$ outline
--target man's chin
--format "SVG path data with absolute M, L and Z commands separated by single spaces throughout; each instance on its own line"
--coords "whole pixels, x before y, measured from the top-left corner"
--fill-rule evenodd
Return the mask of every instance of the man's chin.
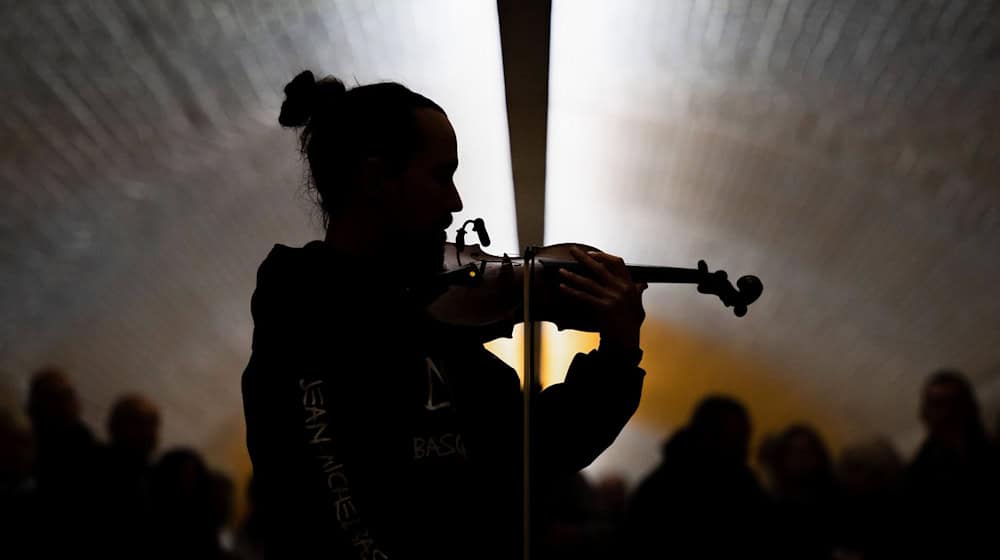
M 420 249 L 414 248 L 411 254 L 411 258 L 409 264 L 411 268 L 409 272 L 412 277 L 422 279 L 436 275 L 444 271 L 444 264 L 445 248 L 444 244 L 426 245 Z

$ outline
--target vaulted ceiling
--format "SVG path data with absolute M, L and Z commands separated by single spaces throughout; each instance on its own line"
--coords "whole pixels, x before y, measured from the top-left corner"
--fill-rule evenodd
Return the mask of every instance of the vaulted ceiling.
M 99 428 L 111 401 L 126 390 L 148 393 L 164 407 L 165 444 L 194 443 L 234 474 L 246 467 L 238 377 L 249 353 L 249 303 L 256 267 L 274 243 L 299 245 L 319 235 L 320 222 L 305 193 L 294 135 L 275 122 L 283 85 L 303 67 L 351 81 L 398 80 L 444 105 L 459 136 L 464 217 L 485 216 L 499 251 L 517 252 L 517 232 L 544 231 L 544 242 L 582 241 L 642 263 L 692 267 L 701 258 L 735 276 L 756 273 L 766 285 L 762 299 L 741 320 L 689 286 L 654 286 L 646 293 L 646 393 L 629 430 L 598 467 L 637 473 L 655 458 L 655 445 L 706 392 L 730 392 L 746 400 L 762 432 L 798 419 L 813 422 L 836 444 L 882 433 L 907 450 L 920 434 L 914 411 L 921 382 L 930 371 L 945 364 L 966 370 L 992 414 L 1000 400 L 1000 303 L 993 291 L 1000 267 L 1000 11 L 994 1 L 854 1 L 814 0 L 554 2 L 551 13 L 547 98 L 522 94 L 540 65 L 530 49 L 502 57 L 496 4 L 488 1 L 134 2 L 4 2 L 2 12 L 0 144 L 0 381 L 7 404 L 21 402 L 31 370 L 46 363 L 64 366 L 78 385 L 88 422 Z M 571 352 L 594 342 L 586 336 L 552 332 L 545 337 L 550 378 L 556 378 Z M 538 10 L 503 11 L 504 25 L 537 30 Z M 523 150 L 517 126 L 545 137 L 546 151 Z M 544 178 L 516 173 L 522 157 L 544 163 Z M 516 195 L 512 180 L 510 138 L 514 139 Z

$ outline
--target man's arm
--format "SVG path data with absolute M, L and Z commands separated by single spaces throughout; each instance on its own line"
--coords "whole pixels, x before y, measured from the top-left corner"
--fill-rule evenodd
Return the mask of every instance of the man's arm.
M 553 473 L 578 470 L 588 465 L 613 442 L 639 404 L 644 371 L 638 367 L 642 354 L 639 344 L 639 331 L 645 315 L 640 296 L 647 284 L 633 282 L 624 261 L 618 257 L 598 252 L 585 252 L 573 248 L 573 256 L 584 266 L 583 275 L 563 268 L 560 291 L 589 312 L 601 335 L 600 349 L 575 356 L 564 381 L 545 390 L 536 398 L 533 451 L 537 468 Z
M 541 475 L 574 472 L 586 467 L 612 443 L 638 407 L 645 372 L 638 366 L 642 351 L 622 352 L 604 346 L 587 354 L 577 354 L 571 363 L 564 382 L 548 387 L 536 397 L 533 412 L 533 448 L 534 461 Z

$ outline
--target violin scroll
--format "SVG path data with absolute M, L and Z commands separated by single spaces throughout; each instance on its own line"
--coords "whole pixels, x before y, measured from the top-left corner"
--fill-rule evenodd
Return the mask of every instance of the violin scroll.
M 740 318 L 746 315 L 748 306 L 756 301 L 762 293 L 763 288 L 760 280 L 755 276 L 743 276 L 738 279 L 735 289 L 729 281 L 727 273 L 721 270 L 709 273 L 707 263 L 703 260 L 698 261 L 698 271 L 701 277 L 697 285 L 698 293 L 717 295 L 726 307 L 732 307 L 735 315 Z

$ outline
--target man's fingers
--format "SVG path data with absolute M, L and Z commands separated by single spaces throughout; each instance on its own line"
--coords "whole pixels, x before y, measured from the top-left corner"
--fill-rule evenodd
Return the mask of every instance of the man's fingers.
M 595 309 L 601 308 L 604 304 L 603 300 L 589 293 L 579 290 L 562 282 L 559 286 L 562 291 L 579 301 L 589 304 Z
M 598 297 L 607 297 L 611 295 L 608 289 L 594 280 L 586 276 L 574 272 L 565 268 L 561 268 L 560 272 L 565 280 L 573 283 L 577 289 L 581 289 Z
M 617 270 L 627 270 L 624 261 L 621 257 L 598 251 L 593 251 L 584 253 L 596 260 Z
M 625 262 L 621 257 L 614 255 L 597 251 L 583 253 L 603 266 L 608 272 L 608 276 L 609 280 L 613 278 L 623 283 L 624 288 L 624 282 L 631 282 L 631 275 Z
M 612 281 L 615 277 L 602 262 L 597 261 L 592 255 L 585 252 L 576 247 L 571 247 L 570 252 L 584 267 L 590 271 L 596 276 L 606 282 Z

